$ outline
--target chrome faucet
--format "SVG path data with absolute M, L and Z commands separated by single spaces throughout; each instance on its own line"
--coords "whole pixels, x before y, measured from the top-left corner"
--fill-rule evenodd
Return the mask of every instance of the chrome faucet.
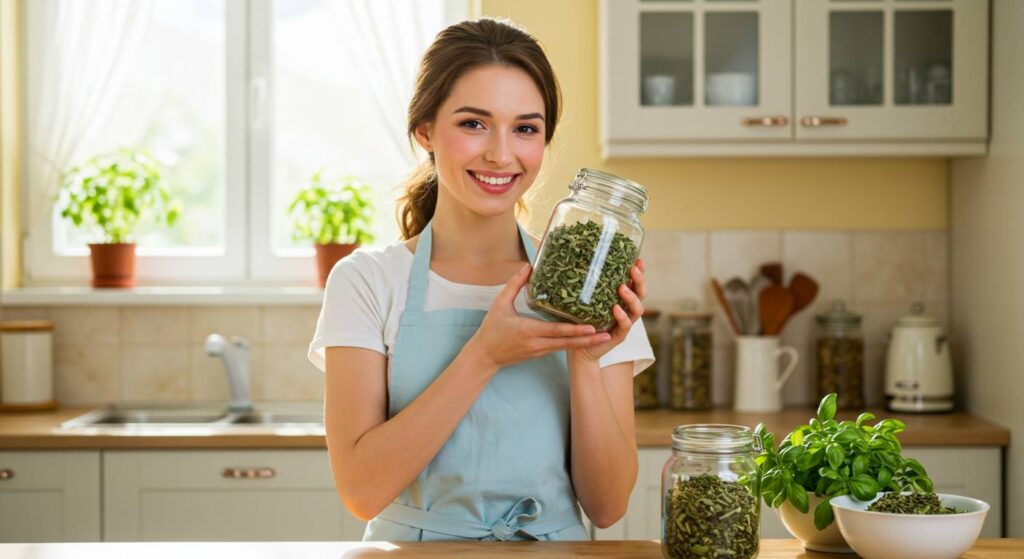
M 222 335 L 214 333 L 207 337 L 205 343 L 205 350 L 210 357 L 220 357 L 223 361 L 228 379 L 230 397 L 229 412 L 247 412 L 252 411 L 251 394 L 251 378 L 249 364 L 250 343 L 243 338 L 236 336 L 231 337 L 230 344 Z

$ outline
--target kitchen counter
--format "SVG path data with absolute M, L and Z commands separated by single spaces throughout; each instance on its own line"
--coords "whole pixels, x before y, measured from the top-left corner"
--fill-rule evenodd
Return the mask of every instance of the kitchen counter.
M 93 407 L 63 407 L 51 412 L 0 414 L 0 448 L 7 449 L 224 448 L 325 448 L 323 429 L 278 428 L 249 426 L 237 427 L 217 427 L 204 431 L 137 430 L 116 434 L 94 434 L 59 430 L 60 423 L 97 408 Z M 1010 432 L 1006 429 L 963 412 L 927 415 L 899 414 L 881 410 L 870 410 L 879 418 L 896 418 L 906 423 L 908 429 L 899 435 L 900 442 L 909 447 L 993 446 L 1006 447 L 1010 441 Z M 797 425 L 806 423 L 816 412 L 811 408 L 795 408 L 776 413 L 739 413 L 724 409 L 701 412 L 678 412 L 667 410 L 637 411 L 636 416 L 637 443 L 642 447 L 668 447 L 671 443 L 671 432 L 675 426 L 687 423 L 723 423 L 753 426 L 762 421 L 779 439 Z M 838 419 L 855 419 L 855 414 L 839 412 Z
M 661 547 L 657 541 L 586 541 L 582 542 L 400 542 L 393 544 L 386 542 L 307 542 L 119 543 L 19 544 L 0 544 L 0 557 L 11 557 L 39 559 L 70 559 L 169 558 L 188 557 L 192 559 L 236 557 L 292 557 L 336 559 L 391 558 L 397 557 L 420 558 L 500 559 L 531 555 L 550 559 L 571 558 L 661 559 Z M 963 559 L 1009 559 L 1024 556 L 1024 539 L 981 539 L 964 555 Z M 834 559 L 838 555 L 805 551 L 796 540 L 762 540 L 759 559 Z M 842 555 L 853 559 L 857 555 Z

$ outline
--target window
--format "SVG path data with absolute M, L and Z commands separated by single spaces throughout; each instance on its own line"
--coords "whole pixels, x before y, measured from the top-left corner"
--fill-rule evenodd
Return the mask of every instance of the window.
M 170 229 L 142 226 L 136 233 L 140 284 L 235 283 L 312 283 L 316 278 L 311 246 L 292 241 L 286 208 L 292 196 L 320 169 L 329 177 L 356 175 L 374 187 L 376 244 L 385 244 L 398 237 L 393 208 L 398 186 L 414 164 L 404 132 L 406 108 L 420 57 L 439 29 L 465 16 L 465 0 L 138 0 L 84 5 L 74 0 L 35 0 L 26 4 L 25 60 L 27 249 L 24 275 L 31 284 L 65 283 L 89 278 L 87 237 L 67 225 L 54 210 L 53 200 L 63 171 L 89 157 L 123 145 L 146 147 L 165 164 L 165 176 L 185 207 L 177 225 Z

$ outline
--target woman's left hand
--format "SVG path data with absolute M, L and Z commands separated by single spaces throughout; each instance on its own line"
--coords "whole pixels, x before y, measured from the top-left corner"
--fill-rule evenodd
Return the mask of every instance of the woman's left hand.
M 612 311 L 617 324 L 608 332 L 611 337 L 607 342 L 597 345 L 581 348 L 571 348 L 567 350 L 567 358 L 569 362 L 598 362 L 599 358 L 621 343 L 626 337 L 632 326 L 636 321 L 641 319 L 644 312 L 642 301 L 646 296 L 646 286 L 644 276 L 644 264 L 642 259 L 638 259 L 636 263 L 630 270 L 631 281 L 627 284 L 620 285 L 618 292 L 621 300 L 626 304 L 628 311 L 623 309 L 619 304 L 614 305 Z

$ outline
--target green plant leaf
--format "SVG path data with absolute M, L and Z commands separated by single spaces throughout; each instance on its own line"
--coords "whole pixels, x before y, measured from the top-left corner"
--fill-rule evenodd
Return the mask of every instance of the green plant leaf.
M 830 497 L 822 500 L 814 509 L 814 526 L 819 531 L 823 530 L 829 526 L 835 518 L 832 511 L 832 498 Z
M 818 419 L 822 422 L 825 422 L 833 419 L 835 415 L 836 409 L 837 393 L 830 393 L 823 398 L 820 402 L 817 412 Z
M 832 468 L 838 470 L 845 461 L 846 455 L 842 448 L 837 444 L 830 444 L 826 449 L 826 456 L 829 463 Z
M 791 504 L 800 511 L 804 513 L 808 513 L 808 504 L 807 491 L 800 485 L 796 483 L 791 483 L 787 489 L 787 497 Z

